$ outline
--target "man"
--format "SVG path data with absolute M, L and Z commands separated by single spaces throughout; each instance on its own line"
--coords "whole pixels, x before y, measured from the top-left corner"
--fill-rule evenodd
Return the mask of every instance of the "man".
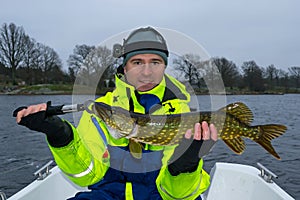
M 146 144 L 141 144 L 142 152 L 140 157 L 135 157 L 129 145 L 133 142 L 127 138 L 116 139 L 112 135 L 109 128 L 95 114 L 84 111 L 77 128 L 56 116 L 46 116 L 47 104 L 38 104 L 19 111 L 17 115 L 17 123 L 46 134 L 49 147 L 57 164 L 69 179 L 81 186 L 89 186 L 90 192 L 79 192 L 73 199 L 188 199 L 201 199 L 200 195 L 209 187 L 209 175 L 202 169 L 203 161 L 200 156 L 206 155 L 217 139 L 217 131 L 214 125 L 209 125 L 205 122 L 197 123 L 186 132 L 180 144 L 173 146 L 158 146 Z M 118 106 L 132 112 L 158 114 L 174 114 L 189 112 L 189 106 L 190 96 L 183 85 L 174 78 L 164 73 L 167 65 L 169 52 L 163 36 L 152 27 L 137 29 L 131 33 L 122 45 L 114 45 L 114 56 L 123 57 L 123 63 L 118 69 L 115 82 L 116 86 L 113 92 L 109 92 L 104 96 L 95 101 L 105 103 L 111 106 Z

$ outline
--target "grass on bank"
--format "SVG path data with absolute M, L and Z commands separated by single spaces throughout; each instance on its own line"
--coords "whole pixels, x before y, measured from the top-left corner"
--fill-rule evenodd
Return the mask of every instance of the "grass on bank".
M 96 88 L 88 86 L 83 85 L 63 84 L 39 84 L 35 85 L 23 86 L 10 87 L 6 87 L 6 90 L 4 87 L 0 88 L 2 92 L 2 93 L 6 94 L 15 95 L 41 95 L 46 94 L 44 95 L 59 94 L 64 94 L 68 95 L 75 94 L 81 95 L 80 94 L 86 95 L 85 94 L 91 95 L 90 94 L 94 95 L 95 94 L 104 94 L 109 91 L 112 91 L 113 88 Z
M 5 94 L 22 94 L 26 95 L 57 94 L 85 94 L 92 95 L 96 94 L 102 95 L 109 91 L 113 91 L 113 88 L 105 88 L 107 87 L 97 88 L 93 87 L 84 85 L 62 84 L 36 84 L 38 85 L 10 86 L 4 85 L 0 85 L 0 93 Z M 232 95 L 255 94 L 281 94 L 296 93 L 300 93 L 300 88 L 291 88 L 275 87 L 271 89 L 258 92 L 250 91 L 246 88 L 243 89 L 239 88 L 225 88 L 225 94 L 223 91 L 222 94 Z M 212 94 L 207 88 L 188 88 L 192 90 L 192 93 L 199 95 Z

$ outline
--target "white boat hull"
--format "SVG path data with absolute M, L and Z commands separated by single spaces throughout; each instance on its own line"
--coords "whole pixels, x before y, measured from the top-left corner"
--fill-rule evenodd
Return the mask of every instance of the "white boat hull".
M 271 200 L 292 200 L 294 199 L 274 182 L 270 183 L 266 182 L 260 175 L 259 177 L 260 172 L 257 168 L 247 165 L 224 163 L 216 163 L 210 172 L 211 176 L 211 185 L 207 192 L 204 194 L 205 200 L 230 200 L 252 200 L 256 199 Z
M 239 199 L 248 200 L 258 199 L 275 200 L 293 200 L 293 198 L 275 183 L 267 183 L 264 179 L 259 176 L 260 172 L 257 168 L 251 166 L 245 165 L 226 163 L 216 163 L 211 172 L 211 185 L 208 191 L 203 196 L 203 200 L 241 200 Z M 77 186 L 67 179 L 56 165 L 51 171 L 50 175 L 42 180 L 36 180 L 7 200 L 26 200 L 41 199 L 45 200 L 62 199 L 70 198 L 80 191 L 86 191 L 87 188 Z
M 46 200 L 60 200 L 67 199 L 74 196 L 77 192 L 87 190 L 87 188 L 77 186 L 63 175 L 62 171 L 56 166 L 50 170 L 51 173 L 44 179 L 42 180 L 36 180 L 34 181 L 26 187 L 21 190 L 17 193 L 9 198 L 7 199 L 10 200 L 37 200 L 41 199 Z

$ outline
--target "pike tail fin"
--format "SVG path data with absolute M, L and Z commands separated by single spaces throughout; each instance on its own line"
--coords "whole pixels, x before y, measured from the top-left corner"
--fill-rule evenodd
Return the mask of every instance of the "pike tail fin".
M 262 146 L 262 147 L 275 157 L 280 160 L 281 159 L 279 155 L 276 152 L 271 143 L 271 140 L 280 136 L 287 130 L 287 127 L 283 125 L 275 124 L 268 124 L 266 125 L 262 125 L 256 126 L 258 129 L 260 133 L 260 135 L 259 139 L 257 139 L 253 140 Z

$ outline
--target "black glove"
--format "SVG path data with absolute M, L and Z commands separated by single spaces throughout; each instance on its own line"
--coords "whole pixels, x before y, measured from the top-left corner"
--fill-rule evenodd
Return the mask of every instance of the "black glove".
M 58 117 L 54 115 L 52 116 L 47 116 L 46 111 L 39 111 L 39 112 L 31 114 L 27 116 L 21 118 L 21 120 L 18 124 L 25 126 L 30 129 L 36 131 L 45 133 L 47 137 L 47 139 L 50 145 L 54 147 L 61 147 L 65 146 L 70 143 L 73 139 L 73 133 L 71 127 L 67 123 L 62 121 L 61 118 Z M 25 107 L 21 107 L 17 109 L 16 108 L 16 112 L 18 110 Z
M 183 138 L 183 139 L 180 144 L 176 148 L 169 162 L 168 170 L 172 176 L 176 176 L 180 174 L 181 173 L 193 172 L 197 170 L 200 159 L 204 156 L 209 153 L 210 150 L 216 142 L 216 141 L 209 139 L 211 140 L 199 140 L 189 139 Z

